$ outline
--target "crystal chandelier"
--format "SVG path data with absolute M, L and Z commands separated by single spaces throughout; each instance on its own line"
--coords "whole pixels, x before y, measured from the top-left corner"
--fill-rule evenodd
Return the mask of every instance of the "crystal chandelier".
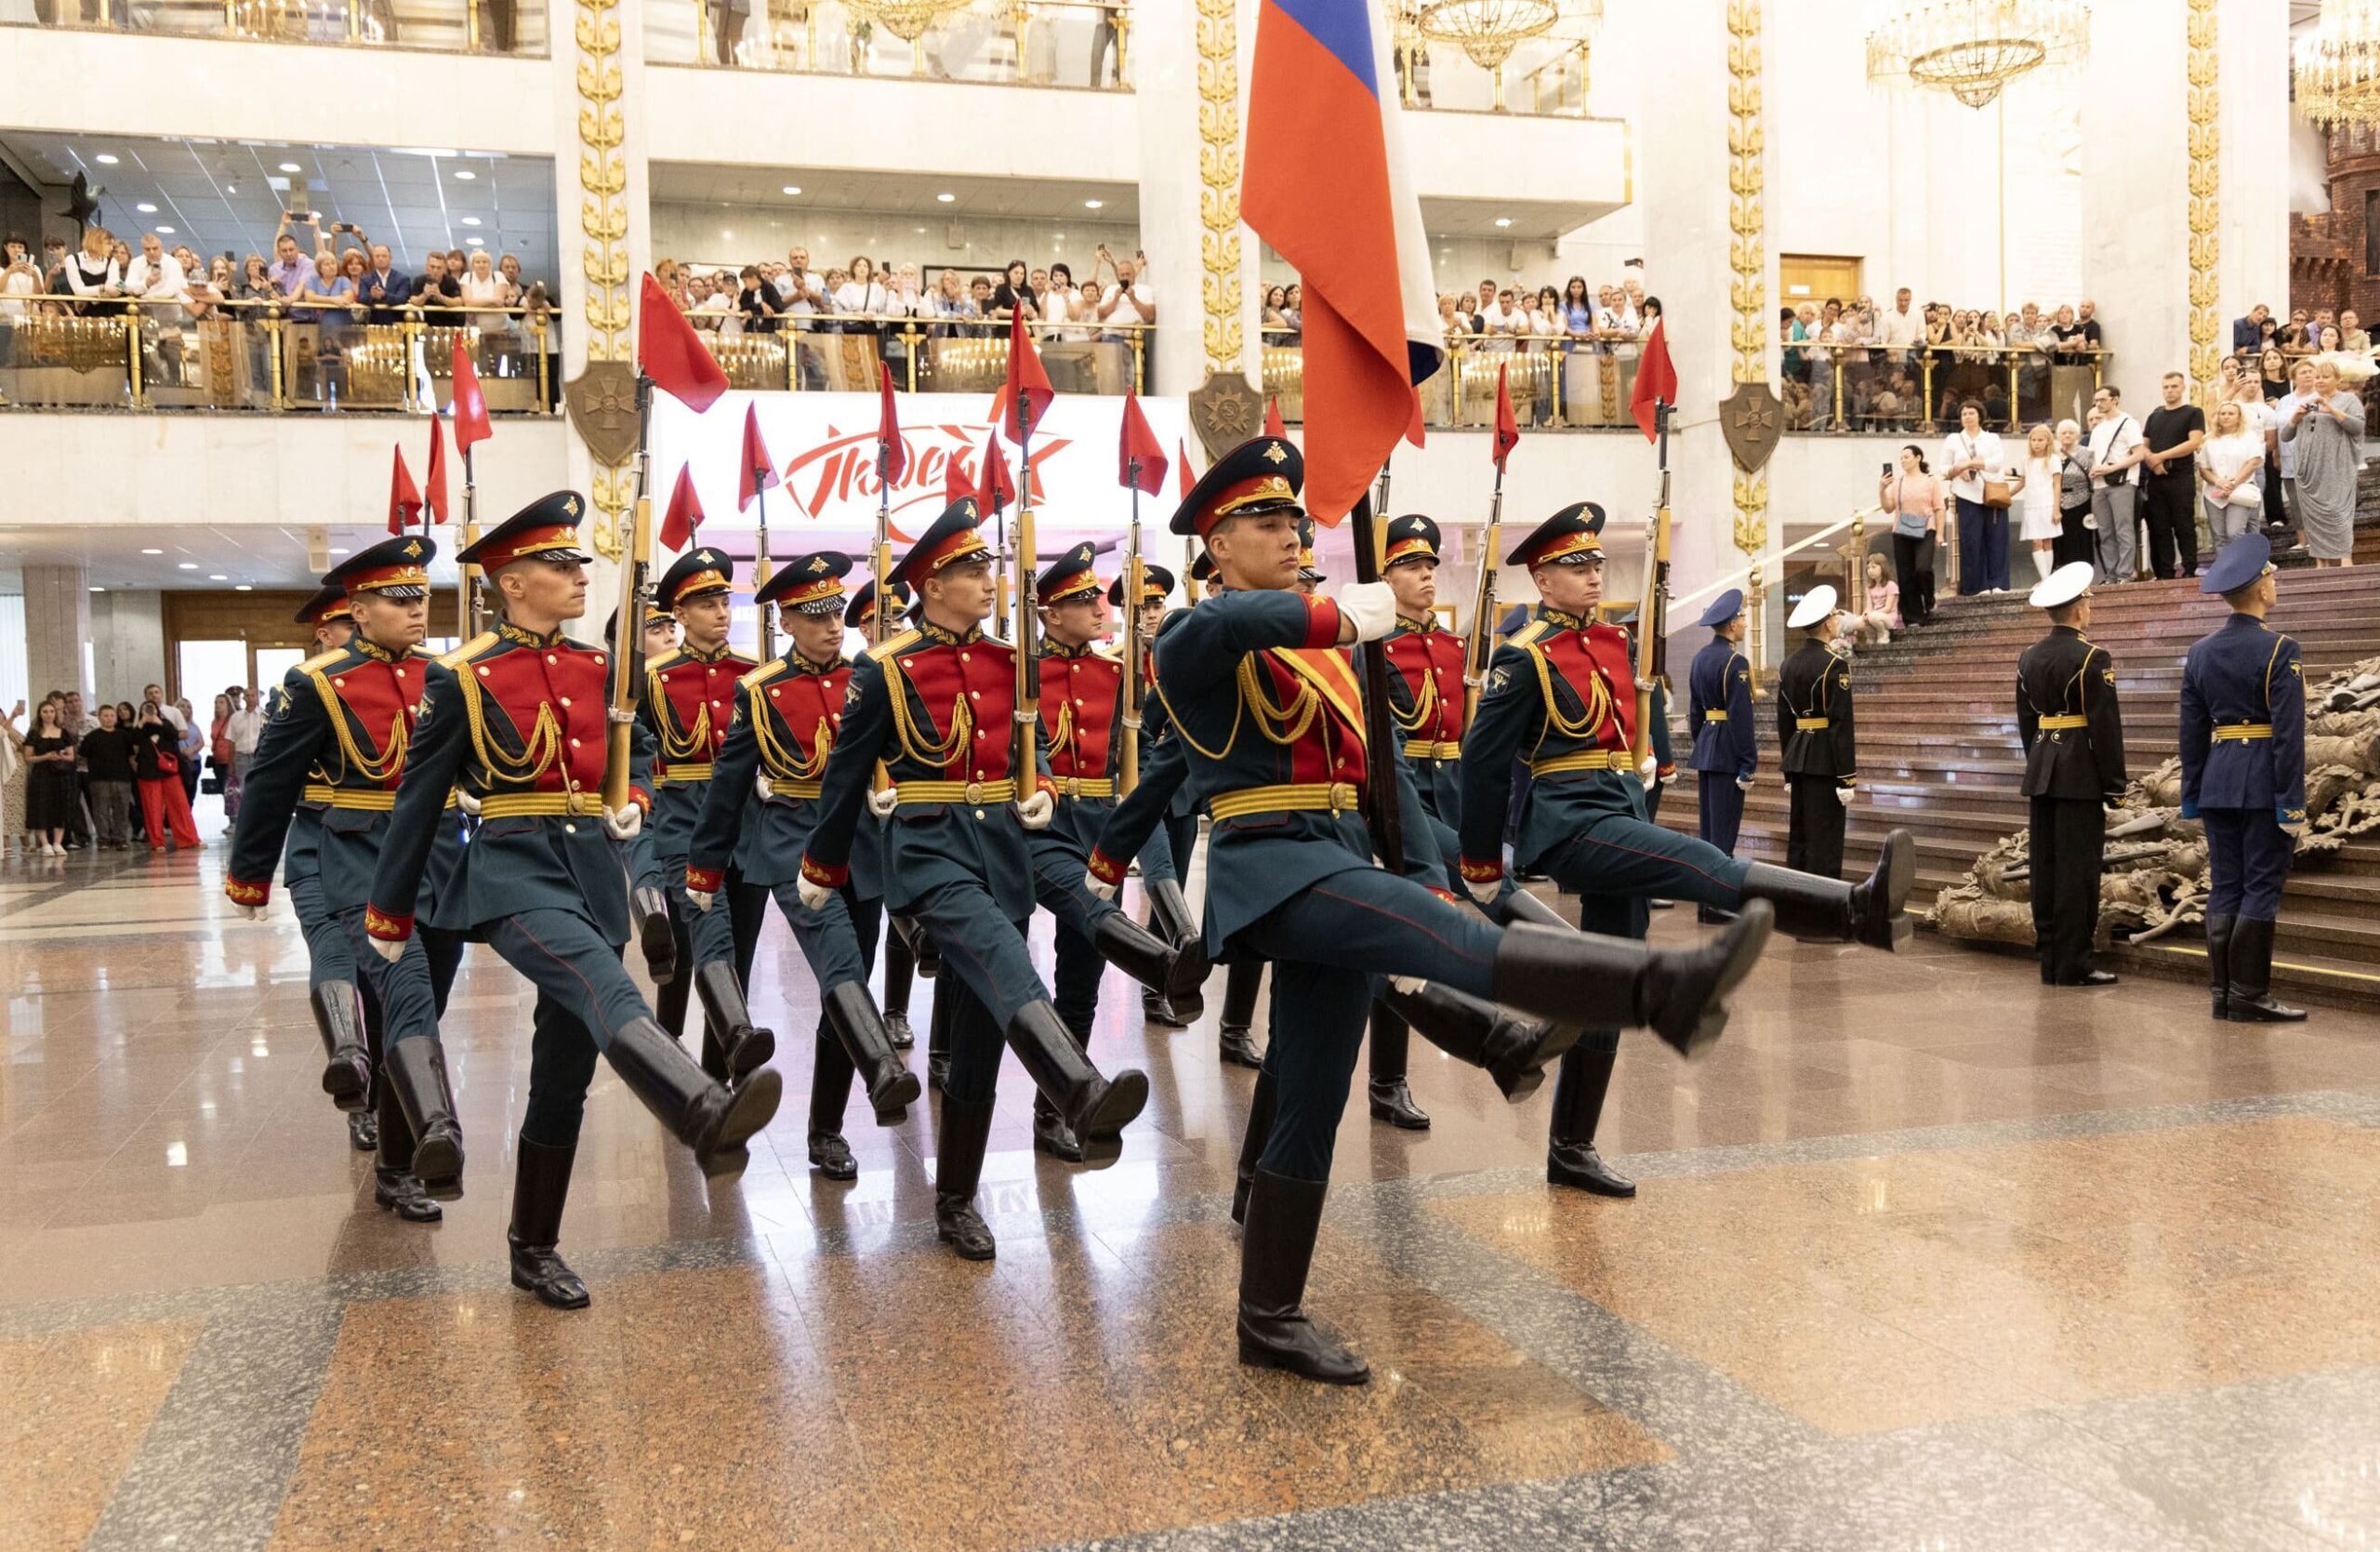
M 924 73 L 924 51 L 919 41 L 933 25 L 949 16 L 967 10 L 971 0 L 847 0 L 848 8 L 865 20 L 879 24 L 910 46 L 913 75 Z M 1022 60 L 1022 38 L 1020 34 L 1019 53 Z
M 1972 109 L 1989 105 L 2010 82 L 2036 69 L 2079 62 L 2087 51 L 2089 8 L 2079 0 L 1926 0 L 1892 5 L 1866 37 L 1870 80 L 1946 92 Z
M 2295 104 L 2309 121 L 2324 128 L 2380 126 L 2380 4 L 2373 0 L 2325 0 L 2318 25 L 2298 36 L 2294 46 L 2294 79 Z

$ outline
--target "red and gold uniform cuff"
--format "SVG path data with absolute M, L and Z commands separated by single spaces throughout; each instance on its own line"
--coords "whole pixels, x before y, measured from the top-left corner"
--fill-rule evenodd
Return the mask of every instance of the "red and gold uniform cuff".
M 850 873 L 849 866 L 828 867 L 805 855 L 800 869 L 804 879 L 813 883 L 835 889 L 842 888 L 848 881 Z
M 1468 882 L 1492 883 L 1501 880 L 1504 874 L 1501 862 L 1477 862 L 1466 857 L 1461 860 L 1461 869 L 1462 879 Z
M 650 793 L 641 788 L 631 786 L 628 794 L 630 801 L 635 804 L 649 817 L 654 803 Z
M 723 886 L 723 870 L 696 868 L 690 865 L 685 872 L 685 887 L 692 892 L 716 895 Z
M 1091 875 L 1105 884 L 1120 886 L 1126 876 L 1127 865 L 1110 858 L 1095 846 L 1089 858 L 1088 869 Z
M 1459 907 L 1463 903 L 1451 891 L 1435 886 L 1426 886 L 1431 894 L 1440 898 L 1449 905 Z
M 413 913 L 395 915 L 382 912 L 377 907 L 366 906 L 365 925 L 368 936 L 385 941 L 404 942 L 412 935 L 415 919 Z
M 262 907 L 269 903 L 271 892 L 270 881 L 258 882 L 228 879 L 224 886 L 227 896 L 239 906 Z
M 1674 763 L 1664 763 L 1657 765 L 1656 775 L 1663 779 L 1674 775 L 1677 768 Z
M 1305 600 L 1309 612 L 1307 634 L 1301 645 L 1307 649 L 1319 649 L 1338 644 L 1342 628 L 1341 613 L 1338 604 L 1330 599 L 1316 595 L 1306 595 Z

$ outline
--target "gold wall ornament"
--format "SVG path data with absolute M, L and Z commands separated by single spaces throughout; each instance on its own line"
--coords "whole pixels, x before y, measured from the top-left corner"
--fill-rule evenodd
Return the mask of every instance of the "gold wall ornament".
M 2188 0 L 2186 15 L 2188 182 L 2189 340 L 2193 399 L 2205 403 L 2215 387 L 2221 352 L 2218 347 L 2220 149 L 2216 0 Z
M 1198 0 L 1196 31 L 1199 103 L 1203 342 L 1209 373 L 1245 373 L 1239 192 L 1241 178 L 1239 83 L 1236 0 Z
M 1768 342 L 1773 331 L 1768 306 L 1765 219 L 1765 130 L 1763 115 L 1762 0 L 1726 0 L 1727 69 L 1731 380 L 1737 384 L 1769 384 Z M 1735 474 L 1733 540 L 1740 552 L 1757 558 L 1768 546 L 1766 474 L 1756 469 Z
M 633 354 L 629 334 L 633 315 L 629 281 L 628 183 L 622 98 L 621 37 L 615 0 L 575 0 L 575 37 L 579 55 L 575 85 L 580 103 L 577 123 L 583 273 L 588 284 L 586 357 L 590 371 L 600 363 L 629 363 Z M 591 539 L 598 554 L 615 563 L 621 557 L 623 520 L 634 493 L 623 459 L 607 457 L 590 445 L 600 463 L 590 486 L 597 511 Z
M 2078 64 L 2087 52 L 2089 11 L 2082 0 L 1907 0 L 1885 14 L 1865 38 L 1869 79 L 1881 84 L 1945 92 L 1967 106 L 1979 109 L 1995 99 L 2011 82 L 2035 70 Z

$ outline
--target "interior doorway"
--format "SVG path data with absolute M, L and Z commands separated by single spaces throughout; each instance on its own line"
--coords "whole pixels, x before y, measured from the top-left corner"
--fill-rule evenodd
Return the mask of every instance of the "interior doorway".
M 1779 282 L 1782 303 L 1797 309 L 1805 304 L 1819 306 L 1831 297 L 1848 304 L 1860 294 L 1862 260 L 1856 257 L 1807 255 L 1782 255 L 1779 259 Z

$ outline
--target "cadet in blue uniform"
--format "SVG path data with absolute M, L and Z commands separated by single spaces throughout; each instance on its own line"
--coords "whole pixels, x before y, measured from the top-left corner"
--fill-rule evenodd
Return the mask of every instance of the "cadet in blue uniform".
M 909 939 L 895 922 L 895 931 L 880 935 L 885 970 L 881 1015 L 894 1048 L 906 1050 L 914 1046 L 915 1038 L 908 1013 L 910 995 L 920 966 Z M 869 638 L 874 629 L 876 609 L 876 584 L 871 577 L 852 592 L 842 618 L 846 629 Z M 892 589 L 894 614 L 905 614 L 914 601 L 908 589 L 896 586 Z M 872 909 L 880 913 L 880 896 Z
M 1170 816 L 1162 831 L 1163 856 L 1154 841 L 1139 854 L 1144 895 L 1149 906 L 1149 931 L 1172 944 L 1187 943 L 1197 935 L 1180 882 L 1187 872 L 1197 835 L 1196 815 L 1184 805 L 1185 824 L 1175 824 Z M 1139 602 L 1142 682 L 1140 696 L 1142 772 L 1148 769 L 1164 725 L 1154 709 L 1155 663 L 1153 644 L 1166 616 L 1166 601 L 1175 585 L 1172 574 L 1165 568 L 1144 562 L 1142 595 Z M 1195 988 L 1175 998 L 1161 988 L 1144 988 L 1143 1005 L 1145 1021 L 1169 1028 L 1186 1028 L 1203 1013 L 1203 997 Z M 1120 611 L 1126 606 L 1123 594 L 1127 577 L 1120 574 L 1108 588 L 1108 603 Z M 1096 829 L 1078 838 L 1086 849 L 1096 841 Z
M 677 971 L 660 988 L 655 1018 L 673 1037 L 681 1033 L 691 983 L 706 1010 L 701 1066 L 717 1080 L 737 1079 L 765 1063 L 774 1053 L 774 1034 L 753 1023 L 744 993 L 758 939 L 758 924 L 737 920 L 753 912 L 743 873 L 732 865 L 711 892 L 727 894 L 728 909 L 696 911 L 686 898 L 686 855 L 711 789 L 715 762 L 729 735 L 737 682 L 758 665 L 728 646 L 734 580 L 733 559 L 706 545 L 688 551 L 667 571 L 655 588 L 654 607 L 673 617 L 683 634 L 683 646 L 647 657 L 639 717 L 654 742 L 655 783 L 652 820 L 643 831 L 668 896 Z M 733 795 L 738 816 L 752 816 L 758 805 L 748 776 Z
M 627 883 L 612 845 L 639 835 L 648 801 L 645 759 L 631 760 L 631 802 L 621 811 L 604 809 L 610 651 L 573 642 L 562 628 L 586 612 L 586 556 L 575 548 L 584 498 L 567 490 L 539 499 L 496 526 L 457 558 L 480 565 L 500 606 L 496 627 L 431 664 L 390 836 L 379 860 L 364 924 L 377 952 L 393 961 L 415 935 L 419 884 L 443 804 L 457 782 L 477 800 L 481 821 L 451 885 L 438 894 L 427 924 L 484 940 L 536 987 L 528 1102 L 522 1124 L 509 1238 L 513 1283 L 554 1307 L 583 1307 L 588 1291 L 556 1249 L 587 1091 L 599 1055 L 708 1172 L 741 1167 L 744 1142 L 769 1121 L 782 1094 L 777 1074 L 763 1067 L 732 1092 L 708 1076 L 654 1020 L 620 957 L 630 932 Z
M 936 1173 L 937 1234 L 966 1260 L 991 1259 L 997 1246 L 973 1200 L 990 1126 L 1002 1035 L 1071 1131 L 1082 1140 L 1112 1139 L 1145 1105 L 1147 1078 L 1132 1068 L 1104 1080 L 1078 1047 L 1033 967 L 1023 932 L 1035 906 L 1036 870 L 1027 831 L 1048 829 L 1056 801 L 1033 769 L 1020 793 L 1016 743 L 1016 648 L 982 632 L 995 604 L 989 550 L 979 532 L 976 502 L 954 501 L 903 558 L 892 578 L 914 587 L 922 602 L 912 627 L 872 649 L 853 667 L 798 888 L 804 903 L 819 909 L 851 879 L 853 845 L 879 762 L 891 773 L 887 907 L 914 916 L 941 948 L 945 980 L 936 1003 L 949 1000 L 951 1059 L 942 1108 Z
M 1368 780 L 1393 780 L 1395 750 L 1368 750 L 1355 670 L 1342 646 L 1383 638 L 1395 625 L 1395 599 L 1385 584 L 1355 585 L 1335 601 L 1299 594 L 1302 458 L 1287 440 L 1262 436 L 1219 459 L 1180 506 L 1172 531 L 1201 537 L 1213 554 L 1225 591 L 1184 614 L 1158 641 L 1158 686 L 1186 751 L 1190 785 L 1213 816 L 1204 932 L 1217 958 L 1270 960 L 1276 979 L 1270 1123 L 1247 1196 L 1237 1329 L 1241 1360 L 1330 1383 L 1362 1383 L 1368 1367 L 1309 1321 L 1301 1304 L 1325 1197 L 1332 1150 L 1370 1000 L 1383 975 L 1431 983 L 1554 1019 L 1587 1007 L 1612 1007 L 1690 1054 L 1724 1025 L 1724 995 L 1751 966 L 1770 927 L 1768 909 L 1755 906 L 1734 929 L 1684 953 L 1649 953 L 1642 945 L 1539 927 L 1499 928 L 1418 880 L 1380 868 L 1357 805 Z M 1547 1026 L 1492 1025 L 1514 1048 L 1471 1056 L 1505 1072 L 1539 1068 L 1559 1038 Z M 1435 842 L 1422 823 L 1407 831 L 1405 866 L 1422 878 L 1442 876 Z
M 2030 592 L 2030 603 L 2048 611 L 2054 630 L 2022 654 L 2016 670 L 2016 716 L 2027 761 L 2023 787 L 2030 804 L 2030 888 L 2042 980 L 2044 985 L 2095 987 L 2115 984 L 2117 975 L 2093 967 L 2093 946 L 2098 914 L 2107 809 L 2119 801 L 2128 779 L 2114 666 L 2110 656 L 2083 636 L 2091 618 L 2092 564 L 2079 561 L 2061 566 Z
M 432 540 L 406 534 L 350 556 L 327 579 L 347 598 L 353 631 L 346 645 L 311 658 L 290 671 L 259 740 L 228 869 L 226 893 L 247 915 L 258 915 L 269 901 L 273 861 L 288 834 L 291 894 L 329 929 L 315 966 L 345 972 L 317 980 L 313 995 L 329 1057 L 322 1082 L 337 1105 L 359 1114 L 377 1104 L 375 1202 L 410 1221 L 434 1221 L 443 1214 L 433 1195 L 458 1194 L 463 1151 L 434 1017 L 445 1002 L 463 950 L 458 934 L 427 933 L 392 965 L 363 950 L 364 918 L 375 868 L 391 832 L 391 814 L 408 757 L 430 659 L 418 649 L 427 629 L 428 565 L 436 553 Z M 431 867 L 422 895 L 433 904 L 462 854 L 460 823 L 450 796 L 422 820 Z
M 1748 899 L 1771 902 L 1778 928 L 1799 936 L 1865 942 L 1889 950 L 1912 930 L 1901 909 L 1913 881 L 1913 843 L 1905 831 L 1888 837 L 1876 873 L 1859 885 L 1730 858 L 1707 842 L 1655 826 L 1645 816 L 1645 797 L 1658 766 L 1634 755 L 1634 670 L 1624 630 L 1595 622 L 1603 579 L 1602 508 L 1585 501 L 1562 509 L 1522 540 L 1503 564 L 1527 567 L 1542 600 L 1537 617 L 1498 647 L 1466 745 L 1461 872 L 1474 897 L 1488 903 L 1502 889 L 1501 830 L 1514 759 L 1524 757 L 1533 776 L 1514 853 L 1516 866 L 1550 874 L 1565 892 L 1580 895 L 1580 925 L 1589 931 L 1641 939 L 1647 928 L 1647 898 L 1658 895 L 1738 911 Z M 1593 1140 L 1616 1059 L 1620 1032 L 1607 1026 L 1591 1031 L 1564 1057 L 1557 1082 L 1548 1158 L 1548 1181 L 1609 1196 L 1631 1196 L 1635 1188 L 1603 1161 Z
M 299 796 L 290 816 L 282 862 L 283 884 L 304 935 L 310 959 L 310 1003 L 325 1053 L 336 1065 L 341 1050 L 366 1048 L 355 953 L 347 935 L 324 904 L 319 871 L 322 814 L 329 808 L 326 800 Z M 356 634 L 351 611 L 343 588 L 325 584 L 295 614 L 294 620 L 313 629 L 313 657 L 342 652 Z M 376 1151 L 379 1132 L 376 1107 L 358 1104 L 345 1109 L 351 1145 L 358 1151 Z M 285 685 L 276 686 L 268 698 L 268 712 L 277 713 L 287 694 Z
M 697 975 L 730 976 L 723 918 L 713 897 L 725 884 L 733 855 L 746 858 L 743 878 L 774 893 L 819 987 L 822 1010 L 815 1043 L 807 1144 L 810 1163 L 830 1180 L 854 1179 L 858 1169 L 841 1128 L 854 1075 L 863 1077 L 878 1124 L 897 1125 L 919 1093 L 918 1080 L 903 1064 L 866 988 L 881 927 L 884 883 L 879 836 L 872 825 L 856 831 L 849 879 L 816 909 L 803 903 L 798 892 L 800 860 L 817 817 L 822 774 L 838 736 L 853 664 L 840 653 L 849 556 L 824 550 L 789 559 L 756 593 L 756 604 L 779 607 L 789 643 L 787 655 L 751 670 L 733 689 L 732 723 L 689 847 L 682 881 L 697 914 L 697 952 L 707 956 Z M 752 811 L 756 776 L 765 780 L 769 796 Z
M 1698 825 L 1702 839 L 1731 857 L 1737 845 L 1745 793 L 1750 791 L 1758 764 L 1750 662 L 1738 648 L 1744 631 L 1743 590 L 1730 588 L 1711 602 L 1696 623 L 1713 631 L 1712 639 L 1699 651 L 1689 669 L 1688 734 L 1693 743 L 1688 762 L 1699 776 Z M 1715 907 L 1698 906 L 1699 919 L 1708 924 L 1726 919 Z
M 2263 624 L 2278 597 L 2268 539 L 2252 533 L 2228 543 L 2202 577 L 2202 591 L 2222 595 L 2234 612 L 2222 627 L 2192 646 L 2186 659 L 2180 708 L 2183 817 L 2202 820 L 2208 844 L 2211 887 L 2205 909 L 2214 1016 L 2240 1023 L 2300 1022 L 2306 1014 L 2271 999 L 2270 974 L 2275 927 L 2295 844 L 2306 829 L 2304 695 L 2299 644 Z
M 1839 638 L 1835 590 L 1821 584 L 1805 596 L 1787 624 L 1806 633 L 1801 645 L 1780 665 L 1777 695 L 1778 731 L 1789 795 L 1788 867 L 1831 879 L 1841 876 L 1846 814 L 1856 793 L 1857 753 L 1849 646 Z

